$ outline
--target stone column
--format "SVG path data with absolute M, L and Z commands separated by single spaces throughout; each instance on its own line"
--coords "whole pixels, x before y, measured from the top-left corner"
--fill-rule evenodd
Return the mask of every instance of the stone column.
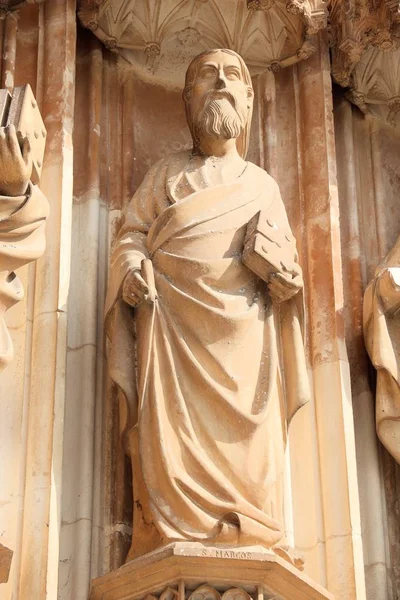
M 14 78 L 17 42 L 18 20 L 19 15 L 17 11 L 13 12 L 9 11 L 5 15 L 4 19 L 3 40 L 1 87 L 6 88 L 12 91 L 14 87 Z
M 107 212 L 100 196 L 100 157 L 102 94 L 102 46 L 96 38 L 84 35 L 78 41 L 76 63 L 77 75 L 74 135 L 74 197 L 72 209 L 72 237 L 70 282 L 67 308 L 68 314 L 66 372 L 66 402 L 63 425 L 63 456 L 61 477 L 62 493 L 60 509 L 61 526 L 59 532 L 59 564 L 58 599 L 63 600 L 87 600 L 92 570 L 92 532 L 99 538 L 100 533 L 93 523 L 93 503 L 100 501 L 101 488 L 95 485 L 95 440 L 101 429 L 100 413 L 102 406 L 103 381 L 102 376 L 103 352 L 102 319 L 104 300 L 104 255 L 108 250 L 106 227 Z
M 356 458 L 349 363 L 345 342 L 343 271 L 339 218 L 340 210 L 337 185 L 331 78 L 328 48 L 325 34 L 320 34 L 316 53 L 294 67 L 260 79 L 261 91 L 264 97 L 260 115 L 264 144 L 263 152 L 265 168 L 278 180 L 296 238 L 304 274 L 307 323 L 306 332 L 310 377 L 313 387 L 313 401 L 295 416 L 290 431 L 291 485 L 295 547 L 305 560 L 305 571 L 339 597 L 363 599 L 365 595 L 364 572 Z
M 344 339 L 344 316 L 343 281 L 336 167 L 329 58 L 326 35 L 321 35 L 318 53 L 299 65 L 299 100 L 302 107 L 302 163 L 308 273 L 308 316 L 310 327 L 310 344 L 317 431 L 326 565 L 326 585 L 338 598 L 361 599 L 365 597 L 365 590 L 357 473 L 349 365 Z

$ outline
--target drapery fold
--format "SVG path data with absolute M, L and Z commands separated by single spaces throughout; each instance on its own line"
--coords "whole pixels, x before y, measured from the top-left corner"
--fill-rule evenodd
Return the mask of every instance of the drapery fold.
M 393 269 L 400 273 L 400 237 L 394 248 L 377 268 L 374 280 L 370 283 L 365 292 L 363 312 L 365 343 L 372 363 L 377 370 L 376 407 L 376 425 L 378 436 L 387 449 L 400 465 L 400 315 L 398 311 L 400 307 L 400 288 L 389 271 Z
M 38 258 L 43 254 L 45 247 L 45 221 L 49 213 L 49 207 L 46 199 L 37 186 L 30 184 L 26 196 L 8 197 L 0 196 L 0 369 L 9 364 L 13 357 L 13 347 L 10 335 L 7 329 L 4 319 L 5 312 L 12 306 L 23 298 L 24 292 L 22 285 L 14 270 Z

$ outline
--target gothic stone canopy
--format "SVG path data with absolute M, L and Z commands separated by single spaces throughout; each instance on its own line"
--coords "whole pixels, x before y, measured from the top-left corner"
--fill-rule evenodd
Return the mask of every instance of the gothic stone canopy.
M 392 126 L 399 122 L 400 100 L 400 6 L 399 0 L 328 0 L 328 7 L 330 18 L 332 54 L 332 76 L 337 83 L 350 89 L 348 96 L 363 112 L 385 118 Z
M 216 47 L 230 48 L 242 55 L 253 74 L 262 72 L 269 68 L 275 70 L 305 58 L 314 51 L 313 37 L 319 29 L 325 26 L 325 13 L 321 0 L 246 0 L 118 0 L 81 0 L 79 14 L 81 20 L 108 48 L 116 51 L 132 64 L 142 77 L 150 78 L 175 87 L 182 86 L 185 67 L 193 57 L 204 50 Z

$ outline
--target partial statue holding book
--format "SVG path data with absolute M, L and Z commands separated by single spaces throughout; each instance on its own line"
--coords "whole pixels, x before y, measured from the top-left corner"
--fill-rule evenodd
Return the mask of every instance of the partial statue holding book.
M 0 370 L 13 359 L 13 344 L 4 319 L 6 311 L 23 298 L 24 293 L 22 284 L 14 270 L 38 258 L 44 252 L 45 246 L 44 226 L 49 210 L 47 200 L 37 186 L 40 180 L 47 133 L 34 96 L 29 84 L 15 89 L 12 95 L 5 89 L 0 90 Z
M 392 249 L 377 267 L 374 278 L 367 287 L 364 298 L 363 317 L 364 335 L 366 347 L 373 365 L 377 371 L 376 386 L 376 409 L 375 413 L 377 433 L 382 443 L 400 465 L 400 236 Z

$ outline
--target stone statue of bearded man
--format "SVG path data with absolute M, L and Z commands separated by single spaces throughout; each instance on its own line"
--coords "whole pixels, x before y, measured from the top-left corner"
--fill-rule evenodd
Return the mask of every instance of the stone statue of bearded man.
M 188 68 L 183 96 L 194 149 L 162 158 L 150 170 L 129 205 L 111 256 L 109 286 L 106 309 L 110 375 L 124 396 L 125 440 L 132 459 L 135 515 L 131 559 L 170 542 L 189 541 L 207 545 L 262 546 L 270 549 L 283 541 L 281 485 L 287 425 L 298 408 L 308 400 L 308 386 L 301 330 L 301 268 L 294 262 L 291 268 L 275 269 L 265 281 L 242 262 L 247 225 L 261 211 L 274 231 L 291 233 L 277 183 L 263 170 L 245 160 L 249 138 L 253 97 L 252 81 L 243 59 L 231 50 L 209 50 L 196 57 Z

